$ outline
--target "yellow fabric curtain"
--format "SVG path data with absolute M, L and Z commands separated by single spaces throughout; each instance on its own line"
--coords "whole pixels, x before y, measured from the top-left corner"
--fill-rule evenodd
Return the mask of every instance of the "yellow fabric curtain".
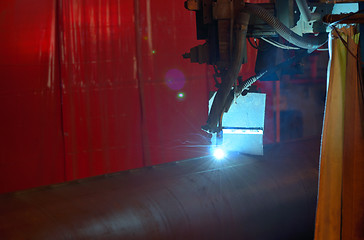
M 330 57 L 327 96 L 321 150 L 321 155 L 319 181 L 319 193 L 316 217 L 315 240 L 364 239 L 364 150 L 362 102 L 360 87 L 359 70 L 357 61 L 359 36 L 356 32 L 356 27 L 344 28 L 337 31 L 332 31 L 330 39 Z

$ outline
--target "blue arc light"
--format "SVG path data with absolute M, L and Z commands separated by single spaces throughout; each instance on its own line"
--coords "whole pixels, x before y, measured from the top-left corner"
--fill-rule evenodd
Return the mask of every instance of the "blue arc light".
M 218 160 L 220 160 L 224 159 L 226 155 L 224 150 L 223 150 L 220 148 L 216 148 L 213 153 L 214 157 Z

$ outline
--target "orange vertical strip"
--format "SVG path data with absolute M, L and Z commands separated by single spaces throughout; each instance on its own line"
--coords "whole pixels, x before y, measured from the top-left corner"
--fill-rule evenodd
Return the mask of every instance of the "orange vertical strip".
M 357 44 L 359 38 L 354 27 L 340 29 L 340 33 L 334 33 L 334 39 L 331 43 L 332 47 L 331 56 L 330 74 L 325 114 L 324 127 L 322 142 L 320 172 L 319 195 L 316 219 L 315 240 L 355 240 L 364 239 L 364 232 L 363 230 L 364 220 L 364 139 L 362 125 L 363 116 L 361 116 L 361 100 L 359 93 L 357 55 Z
M 329 65 L 330 67 L 328 79 L 328 90 L 327 95 L 323 129 L 321 150 L 318 203 L 317 208 L 316 217 L 315 240 L 340 240 L 341 224 L 341 206 L 342 178 L 343 134 L 344 96 L 346 68 L 346 55 L 344 46 L 337 37 L 335 39 L 331 39 L 330 52 L 331 59 Z
M 364 239 L 364 153 L 364 140 L 362 124 L 363 118 L 360 107 L 362 107 L 359 89 L 360 89 L 358 69 L 357 58 L 358 46 L 352 38 L 347 38 L 347 44 L 350 52 L 356 54 L 356 56 L 354 56 L 349 53 L 347 55 L 347 68 L 346 77 L 345 96 L 344 141 L 346 144 L 344 145 L 343 176 L 342 209 L 342 240 L 355 240 Z M 353 28 L 348 36 L 354 36 Z

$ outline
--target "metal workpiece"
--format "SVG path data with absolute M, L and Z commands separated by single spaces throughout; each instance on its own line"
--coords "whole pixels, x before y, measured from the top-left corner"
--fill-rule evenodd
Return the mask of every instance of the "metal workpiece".
M 266 147 L 264 158 L 230 153 L 224 160 L 218 161 L 210 157 L 188 160 L 91 178 L 83 180 L 7 194 L 0 196 L 0 239 L 183 239 L 258 239 L 312 239 L 313 235 L 316 200 L 319 151 L 320 140 L 309 140 Z

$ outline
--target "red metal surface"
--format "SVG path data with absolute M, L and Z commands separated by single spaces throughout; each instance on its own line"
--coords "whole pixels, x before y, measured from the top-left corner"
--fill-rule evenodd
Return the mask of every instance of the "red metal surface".
M 111 1 L 76 1 L 64 0 L 60 2 L 61 42 L 61 75 L 63 87 L 63 113 L 65 137 L 66 165 L 67 180 L 123 170 L 142 166 L 142 156 L 140 118 L 140 106 L 137 75 L 136 52 L 133 1 L 117 0 Z
M 140 54 L 142 59 L 140 69 L 142 73 L 141 80 L 144 90 L 144 99 L 145 109 L 144 113 L 146 134 L 146 144 L 145 155 L 147 164 L 155 164 L 198 156 L 204 153 L 204 149 L 195 148 L 190 146 L 204 143 L 204 134 L 200 129 L 206 120 L 207 112 L 207 98 L 206 65 L 192 64 L 187 60 L 183 59 L 181 55 L 200 42 L 196 40 L 195 17 L 193 13 L 183 8 L 184 0 L 172 1 L 148 0 L 139 2 L 139 9 L 140 23 L 138 37 L 142 39 L 140 49 Z M 185 92 L 185 98 L 181 100 L 176 97 L 179 92 Z
M 194 13 L 183 9 L 184 0 L 169 1 L 157 0 L 90 0 L 86 1 L 76 0 L 3 0 L 0 4 L 0 70 L 2 78 L 0 93 L 2 116 L 0 123 L 1 138 L 0 165 L 0 193 L 133 168 L 205 155 L 206 147 L 195 147 L 206 142 L 205 135 L 199 128 L 206 122 L 208 85 L 210 73 L 204 65 L 192 64 L 182 58 L 182 54 L 197 44 Z M 184 99 L 176 98 L 179 92 L 184 92 Z
M 0 4 L 0 71 L 1 75 L 0 102 L 1 115 L 0 122 L 0 192 L 4 192 L 44 185 L 64 181 L 64 158 L 61 122 L 59 81 L 57 64 L 55 31 L 56 27 L 55 20 L 56 12 L 55 1 L 49 0 L 24 0 L 20 1 L 2 0 Z

